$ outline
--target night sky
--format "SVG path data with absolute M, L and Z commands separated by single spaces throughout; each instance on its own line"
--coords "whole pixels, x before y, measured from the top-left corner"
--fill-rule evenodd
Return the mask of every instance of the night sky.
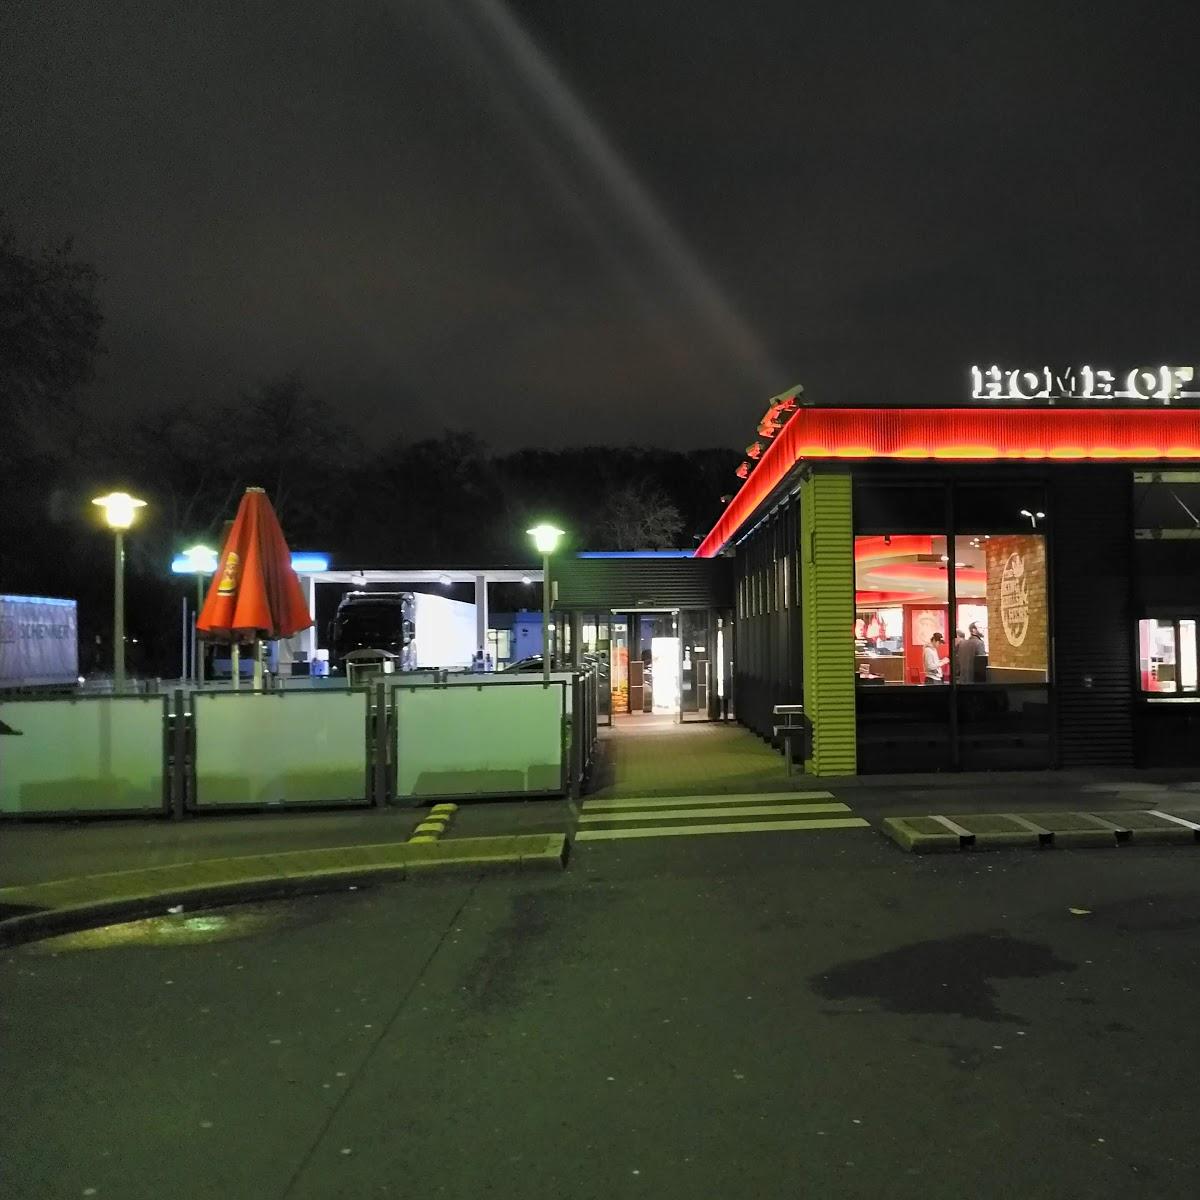
M 1195 4 L 850 0 L 845 3 L 583 0 L 196 0 L 7 0 L 0 8 L 0 201 L 20 233 L 34 239 L 69 235 L 102 272 L 107 352 L 93 396 L 97 405 L 229 398 L 260 380 L 295 370 L 361 429 L 414 437 L 468 427 L 495 446 L 630 442 L 678 447 L 748 443 L 768 396 L 800 381 L 819 403 L 956 402 L 966 397 L 971 362 L 1119 365 L 1200 360 L 1193 297 L 1200 238 Z

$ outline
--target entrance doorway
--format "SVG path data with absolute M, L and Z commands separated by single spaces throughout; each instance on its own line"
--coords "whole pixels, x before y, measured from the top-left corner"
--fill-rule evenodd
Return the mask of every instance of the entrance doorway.
M 716 612 L 710 609 L 659 609 L 580 615 L 584 653 L 594 653 L 606 669 L 608 689 L 607 705 L 602 704 L 601 720 L 624 717 L 644 722 L 649 718 L 676 723 L 704 722 L 721 718 L 724 675 L 718 661 L 719 630 Z M 589 632 L 596 631 L 593 648 L 589 642 Z

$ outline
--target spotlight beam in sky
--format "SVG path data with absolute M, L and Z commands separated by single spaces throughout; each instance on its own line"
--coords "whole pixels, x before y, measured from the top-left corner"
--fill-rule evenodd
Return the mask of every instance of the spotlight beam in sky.
M 558 132 L 576 163 L 610 201 L 613 211 L 649 256 L 661 266 L 677 292 L 703 326 L 709 345 L 721 348 L 732 367 L 745 378 L 747 386 L 769 389 L 782 375 L 758 335 L 741 316 L 591 114 L 501 0 L 464 0 L 459 12 L 469 13 L 479 34 L 487 38 L 512 69 L 544 119 Z

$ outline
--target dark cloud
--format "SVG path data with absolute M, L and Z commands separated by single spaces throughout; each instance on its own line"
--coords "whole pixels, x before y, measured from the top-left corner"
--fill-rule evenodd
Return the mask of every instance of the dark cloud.
M 467 424 L 498 445 L 632 439 L 681 446 L 745 442 L 766 394 L 802 379 L 822 401 L 959 400 L 968 364 L 978 358 L 1195 361 L 1189 274 L 1200 247 L 1195 130 L 1198 120 L 1192 6 L 1148 3 L 880 3 L 820 6 L 768 0 L 747 7 L 679 0 L 601 5 L 461 0 L 166 4 L 19 0 L 0 7 L 0 140 L 7 148 L 0 203 L 32 235 L 72 233 L 103 272 L 109 346 L 97 403 L 225 396 L 261 377 L 297 369 L 361 425 L 416 435 Z

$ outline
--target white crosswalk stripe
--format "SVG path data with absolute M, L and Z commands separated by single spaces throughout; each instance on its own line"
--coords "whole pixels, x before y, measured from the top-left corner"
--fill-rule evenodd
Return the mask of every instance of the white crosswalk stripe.
M 850 809 L 827 792 L 809 791 L 792 793 L 768 793 L 732 796 L 717 795 L 594 800 L 583 803 L 575 840 L 579 842 L 745 833 L 786 832 L 808 832 L 833 829 L 869 828 L 868 822 L 852 814 Z

